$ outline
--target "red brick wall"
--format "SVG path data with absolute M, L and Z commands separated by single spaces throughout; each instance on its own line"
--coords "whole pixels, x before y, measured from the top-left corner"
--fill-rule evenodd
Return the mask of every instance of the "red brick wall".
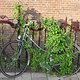
M 64 20 L 66 16 L 67 17 L 69 18 L 67 19 L 75 19 L 76 21 L 76 19 L 80 20 L 80 0 L 35 0 L 37 1 L 33 0 L 0 0 L 0 15 L 2 15 L 2 14 L 6 15 L 10 17 L 12 17 L 13 5 L 15 2 L 21 1 L 23 5 L 25 10 L 27 10 L 28 7 L 29 9 L 34 8 L 36 10 L 37 10 L 38 13 L 42 13 L 40 14 L 44 17 L 53 17 L 57 19 L 63 18 Z

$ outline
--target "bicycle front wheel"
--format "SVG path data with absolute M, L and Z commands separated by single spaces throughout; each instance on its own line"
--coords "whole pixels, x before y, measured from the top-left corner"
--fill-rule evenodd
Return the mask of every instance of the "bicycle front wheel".
M 3 49 L 2 48 L 1 55 L 1 71 L 6 77 L 13 78 L 20 76 L 25 70 L 26 68 L 29 64 L 30 60 L 30 56 L 28 52 L 24 50 L 26 49 L 23 49 L 22 44 L 22 43 L 23 42 L 17 41 L 14 41 L 7 43 Z

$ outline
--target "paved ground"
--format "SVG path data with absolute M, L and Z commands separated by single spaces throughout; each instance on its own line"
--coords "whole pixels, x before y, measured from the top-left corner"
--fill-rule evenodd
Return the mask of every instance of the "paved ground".
M 62 77 L 60 78 L 53 75 L 47 75 L 44 73 L 25 73 L 21 76 L 17 78 L 13 79 L 6 78 L 1 72 L 0 75 L 0 80 L 80 80 L 80 73 L 79 73 L 76 75 L 75 75 L 68 77 Z

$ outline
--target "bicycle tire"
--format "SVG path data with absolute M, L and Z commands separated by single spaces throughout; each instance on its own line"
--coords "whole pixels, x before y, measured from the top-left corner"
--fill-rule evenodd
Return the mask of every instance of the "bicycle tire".
M 27 54 L 27 58 L 26 58 L 28 60 L 22 59 L 25 58 L 25 49 L 23 49 L 21 46 L 19 50 L 19 53 L 22 48 L 21 54 L 19 55 L 18 59 L 16 60 L 16 62 L 12 62 L 13 61 L 12 59 L 14 58 L 15 59 L 15 57 L 14 57 L 16 53 L 14 53 L 12 54 L 12 51 L 15 52 L 14 50 L 11 50 L 11 48 L 10 45 L 12 44 L 14 47 L 17 47 L 17 44 L 22 42 L 16 40 L 16 41 L 11 41 L 11 42 L 9 42 L 4 46 L 4 48 L 2 49 L 0 57 L 1 57 L 1 71 L 3 73 L 3 75 L 5 75 L 6 77 L 8 77 L 8 78 L 15 78 L 18 77 L 23 74 L 22 73 L 24 73 L 25 70 L 26 70 L 27 67 L 28 67 L 30 61 L 30 56 L 29 53 L 26 53 Z M 10 50 L 8 51 L 8 50 Z M 4 53 L 4 52 L 6 52 Z M 20 61 L 18 62 L 18 61 Z M 19 67 L 19 66 L 21 66 Z M 13 44 L 14 44 L 14 45 Z M 16 46 L 15 46 L 16 45 Z M 22 62 L 21 62 L 22 61 Z M 19 64 L 18 63 L 19 63 Z M 12 69 L 13 68 L 13 69 Z M 13 74 L 14 73 L 14 74 Z
M 80 57 L 80 53 L 79 50 L 75 45 L 74 47 L 74 53 L 73 66 L 73 75 L 76 74 L 80 71 L 80 59 L 79 61 Z

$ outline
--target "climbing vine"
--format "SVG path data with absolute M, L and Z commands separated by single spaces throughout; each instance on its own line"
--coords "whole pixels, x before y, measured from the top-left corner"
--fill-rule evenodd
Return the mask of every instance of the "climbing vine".
M 58 23 L 55 19 L 51 18 L 47 18 L 49 19 L 43 19 L 41 20 L 42 24 L 42 26 L 46 28 L 47 30 L 46 36 L 47 35 L 45 46 L 47 52 L 45 52 L 36 47 L 33 48 L 33 46 L 32 48 L 28 41 L 25 42 L 24 47 L 29 53 L 31 53 L 32 58 L 31 59 L 31 65 L 30 65 L 32 70 L 34 71 L 38 71 L 39 69 L 49 72 L 53 72 L 53 69 L 56 64 L 60 64 L 56 67 L 58 67 L 59 72 L 58 74 L 62 76 L 67 75 L 72 73 L 73 69 L 72 65 L 72 61 L 74 57 L 73 50 L 73 46 L 74 44 L 73 39 L 70 34 L 69 34 L 60 28 Z M 23 10 L 21 6 L 22 5 L 17 5 L 15 8 L 17 11 L 16 20 L 19 20 L 20 21 L 20 25 L 19 26 L 20 30 L 24 28 L 22 27 L 26 24 L 26 20 L 25 22 L 23 15 Z M 31 23 L 30 26 L 30 27 L 34 27 Z M 20 13 L 17 12 L 20 10 Z
M 43 21 L 43 25 L 46 26 L 47 30 L 48 30 L 47 33 L 47 37 L 45 46 L 49 55 L 49 60 L 50 58 L 49 63 L 51 68 L 52 67 L 56 65 L 54 64 L 60 64 L 59 67 L 60 73 L 58 74 L 62 75 L 66 75 L 71 74 L 73 70 L 72 65 L 73 67 L 72 63 L 74 56 L 73 50 L 73 46 L 74 44 L 73 39 L 70 33 L 69 35 L 69 32 L 67 32 L 61 29 L 59 26 L 58 22 L 52 18 L 50 19 L 44 19 Z

